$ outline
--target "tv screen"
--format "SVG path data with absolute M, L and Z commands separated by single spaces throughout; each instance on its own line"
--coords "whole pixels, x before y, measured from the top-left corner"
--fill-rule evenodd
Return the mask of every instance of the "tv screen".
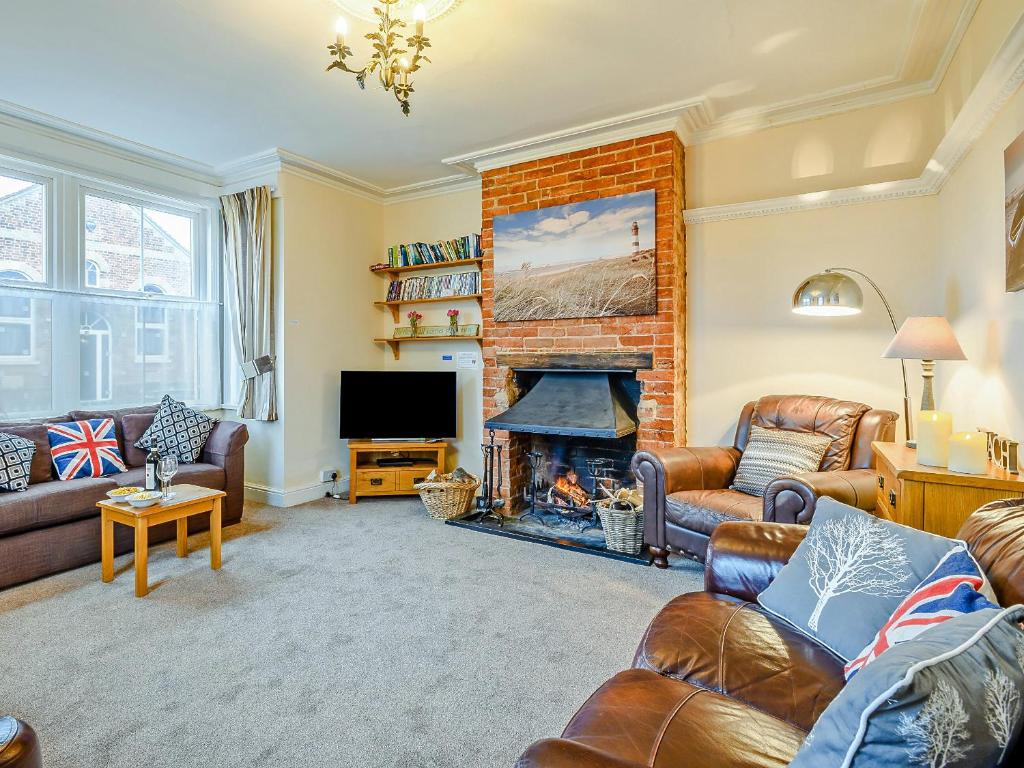
M 384 439 L 449 438 L 457 436 L 456 397 L 456 372 L 358 371 L 342 371 L 340 393 L 340 437 L 344 439 Z

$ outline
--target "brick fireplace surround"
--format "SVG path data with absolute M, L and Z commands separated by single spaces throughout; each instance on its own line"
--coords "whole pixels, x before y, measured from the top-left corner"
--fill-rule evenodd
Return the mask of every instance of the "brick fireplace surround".
M 482 178 L 483 399 L 485 419 L 500 414 L 520 396 L 514 372 L 498 363 L 499 352 L 653 352 L 653 369 L 636 371 L 642 389 L 638 412 L 637 446 L 641 449 L 685 444 L 685 318 L 686 314 L 683 145 L 672 131 L 485 171 Z M 657 314 L 645 316 L 509 322 L 495 323 L 493 311 L 493 217 L 652 189 L 656 191 L 656 250 Z M 526 462 L 521 460 L 526 443 L 523 435 L 498 432 L 495 440 L 505 446 L 502 485 L 504 496 L 518 495 L 527 484 Z

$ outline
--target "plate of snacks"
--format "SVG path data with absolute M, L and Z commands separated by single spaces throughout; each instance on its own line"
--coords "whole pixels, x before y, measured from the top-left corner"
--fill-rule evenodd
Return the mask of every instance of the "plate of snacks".
M 160 502 L 162 495 L 159 491 L 144 491 L 127 496 L 127 501 L 135 508 L 144 508 L 152 506 Z
M 133 486 L 124 486 L 107 492 L 107 497 L 117 502 L 125 502 L 129 496 L 142 492 L 144 488 Z

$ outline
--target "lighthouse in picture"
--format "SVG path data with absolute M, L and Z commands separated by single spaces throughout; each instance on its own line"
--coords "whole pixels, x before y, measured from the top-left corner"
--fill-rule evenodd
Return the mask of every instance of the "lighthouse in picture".
M 633 254 L 635 258 L 640 255 L 639 226 L 638 222 L 634 221 L 632 225 L 633 245 Z

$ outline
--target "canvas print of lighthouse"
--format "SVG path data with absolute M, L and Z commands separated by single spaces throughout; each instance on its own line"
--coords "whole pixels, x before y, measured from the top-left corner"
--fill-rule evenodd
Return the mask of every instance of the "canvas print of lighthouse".
M 651 190 L 494 218 L 494 318 L 496 322 L 656 314 L 655 223 L 655 192 Z

